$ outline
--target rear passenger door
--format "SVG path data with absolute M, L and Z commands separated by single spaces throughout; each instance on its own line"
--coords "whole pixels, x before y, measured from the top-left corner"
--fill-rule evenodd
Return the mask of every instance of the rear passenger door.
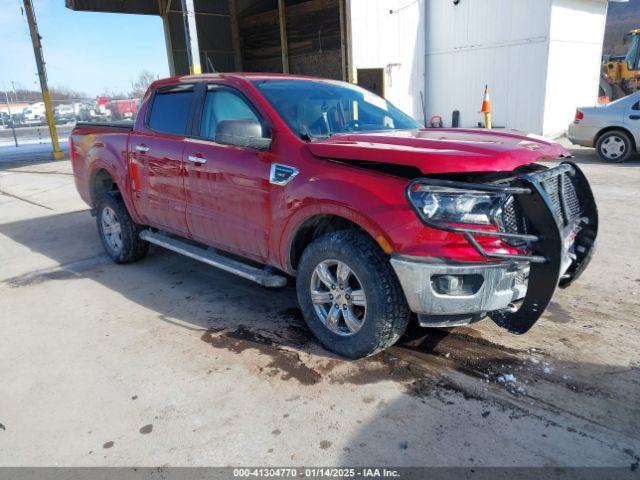
M 215 138 L 217 126 L 224 121 L 244 120 L 257 121 L 264 125 L 263 131 L 269 131 L 260 114 L 243 94 L 234 88 L 215 84 L 203 86 L 201 105 L 195 117 L 198 124 L 193 126 L 196 138 L 187 140 L 184 152 L 186 175 L 185 187 L 187 196 L 187 223 L 192 236 L 201 242 L 220 247 L 225 250 L 258 260 L 266 260 L 268 252 L 268 219 L 270 214 L 269 193 L 269 172 L 270 168 L 269 153 L 250 148 L 216 143 Z
M 186 219 L 186 200 L 184 188 L 184 167 L 183 160 L 184 140 L 190 131 L 195 101 L 195 85 L 180 85 L 156 90 L 150 102 L 150 109 L 146 115 L 144 128 L 130 136 L 131 174 L 136 208 L 147 224 L 159 228 L 182 235 L 188 236 L 188 229 Z

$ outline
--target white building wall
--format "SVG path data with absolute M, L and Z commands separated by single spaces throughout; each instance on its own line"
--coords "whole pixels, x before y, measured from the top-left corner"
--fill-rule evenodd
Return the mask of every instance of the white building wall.
M 596 100 L 607 4 L 607 0 L 462 0 L 456 5 L 450 0 L 348 0 L 351 40 L 352 68 L 386 68 L 386 97 L 403 110 L 422 121 L 421 91 L 425 93 L 427 116 L 442 115 L 445 126 L 451 126 L 452 111 L 460 110 L 460 126 L 473 127 L 484 120 L 480 112 L 485 83 L 490 87 L 493 125 L 550 135 L 562 133 L 571 121 L 578 106 L 594 104 Z
M 453 110 L 460 110 L 461 126 L 470 127 L 484 121 L 480 113 L 485 83 L 490 87 L 493 125 L 541 133 L 543 115 L 551 0 L 462 0 L 455 6 L 452 1 L 432 0 L 427 2 L 426 21 L 428 25 L 426 39 L 426 80 L 427 102 L 429 115 L 438 114 L 443 116 L 446 125 L 450 125 Z
M 349 0 L 349 5 L 352 58 L 352 67 L 354 71 L 359 68 L 385 68 L 385 97 L 399 108 L 418 119 L 422 119 L 422 111 L 420 103 L 420 91 L 424 90 L 424 53 L 425 49 L 424 34 L 424 5 L 430 0 Z
M 603 0 L 553 0 L 550 29 L 550 39 L 546 85 L 543 134 L 551 136 L 563 133 L 574 117 L 576 107 L 592 105 L 596 102 L 598 91 L 603 40 L 606 20 L 607 1 Z

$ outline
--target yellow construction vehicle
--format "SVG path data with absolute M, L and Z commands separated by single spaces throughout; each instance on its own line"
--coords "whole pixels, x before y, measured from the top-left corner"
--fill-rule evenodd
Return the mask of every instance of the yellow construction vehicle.
M 604 56 L 600 84 L 600 97 L 607 97 L 612 101 L 632 93 L 636 91 L 640 90 L 640 29 L 634 29 L 625 35 L 625 43 L 629 42 L 629 47 L 626 55 L 620 56 Z

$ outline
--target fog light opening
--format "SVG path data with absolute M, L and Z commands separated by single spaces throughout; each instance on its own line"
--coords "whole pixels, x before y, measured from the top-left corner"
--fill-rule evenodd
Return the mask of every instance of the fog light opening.
M 477 293 L 481 287 L 484 280 L 483 276 L 479 274 L 465 274 L 461 275 L 441 274 L 439 275 L 433 275 L 431 278 L 432 287 L 435 292 L 441 295 L 464 296 L 473 295 Z

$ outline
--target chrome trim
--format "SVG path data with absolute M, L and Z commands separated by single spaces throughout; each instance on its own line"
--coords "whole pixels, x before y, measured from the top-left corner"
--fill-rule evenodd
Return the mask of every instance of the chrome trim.
M 439 316 L 466 315 L 483 314 L 487 312 L 503 309 L 526 295 L 527 283 L 518 284 L 517 278 L 520 273 L 526 277 L 530 268 L 527 262 L 475 263 L 460 263 L 426 262 L 398 256 L 391 258 L 391 264 L 398 277 L 411 311 L 420 315 Z M 477 274 L 483 276 L 483 283 L 475 294 L 465 295 L 449 295 L 438 293 L 434 290 L 431 280 L 432 275 L 468 275 Z
M 190 155 L 187 157 L 190 162 L 191 162 L 199 164 L 204 164 L 208 161 L 204 158 L 192 155 Z
M 286 286 L 287 280 L 284 276 L 278 275 L 271 273 L 266 269 L 260 269 L 214 252 L 185 242 L 179 239 L 170 237 L 165 234 L 148 230 L 144 230 L 138 235 L 141 239 L 146 241 L 220 269 L 257 283 L 265 287 L 274 288 L 282 287 Z
M 290 166 L 282 164 L 272 163 L 270 171 L 270 183 L 276 185 L 282 186 L 286 185 L 297 176 L 299 172 L 297 168 Z M 284 172 L 287 178 L 278 178 L 278 169 L 286 170 Z
M 139 152 L 145 153 L 147 152 L 151 149 L 150 148 L 143 145 L 138 145 L 134 148 Z

